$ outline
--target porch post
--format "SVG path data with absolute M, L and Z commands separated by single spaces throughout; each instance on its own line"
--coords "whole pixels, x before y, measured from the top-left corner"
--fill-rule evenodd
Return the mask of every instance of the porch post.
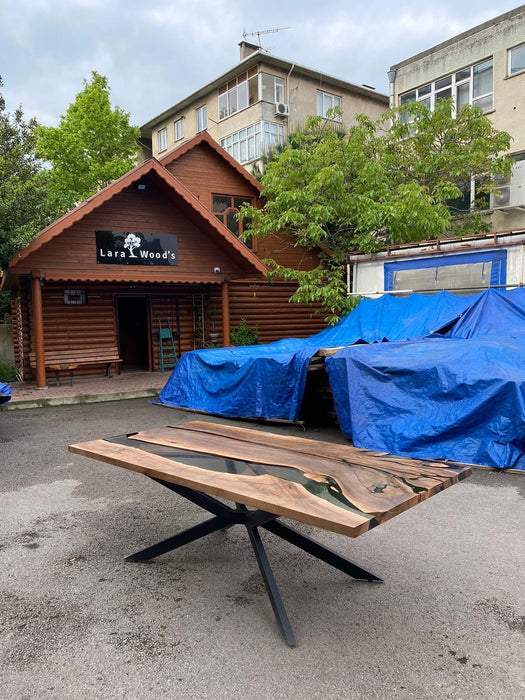
M 230 336 L 230 318 L 229 295 L 229 281 L 223 281 L 221 287 L 222 312 L 223 334 L 223 346 L 227 347 L 231 345 Z
M 43 319 L 42 302 L 41 281 L 39 277 L 32 277 L 32 306 L 33 318 L 34 340 L 34 345 L 36 365 L 36 378 L 37 388 L 46 388 L 45 356 L 44 351 L 44 338 Z

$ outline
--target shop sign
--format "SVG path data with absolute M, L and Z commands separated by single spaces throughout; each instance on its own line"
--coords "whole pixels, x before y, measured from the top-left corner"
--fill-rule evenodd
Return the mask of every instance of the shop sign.
M 177 234 L 157 234 L 123 231 L 96 231 L 96 252 L 97 263 L 104 264 L 170 266 L 178 265 L 178 249 Z

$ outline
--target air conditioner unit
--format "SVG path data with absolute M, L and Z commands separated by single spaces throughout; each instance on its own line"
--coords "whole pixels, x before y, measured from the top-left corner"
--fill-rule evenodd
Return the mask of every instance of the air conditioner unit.
M 500 209 L 525 206 L 525 161 L 517 161 L 512 168 L 512 174 L 509 180 L 504 178 L 499 179 L 493 194 L 493 205 L 494 209 Z
M 278 102 L 280 103 L 275 103 L 275 114 L 278 116 L 288 116 L 289 114 L 289 107 L 287 104 Z

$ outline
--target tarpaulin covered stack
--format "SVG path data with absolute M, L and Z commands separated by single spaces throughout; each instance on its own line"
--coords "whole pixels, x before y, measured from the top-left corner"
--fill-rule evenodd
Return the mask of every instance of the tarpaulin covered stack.
M 504 468 L 525 469 L 525 289 L 505 291 L 489 290 L 473 296 L 458 296 L 445 292 L 434 295 L 413 294 L 405 298 L 384 297 L 362 300 L 356 310 L 335 325 L 307 339 L 286 339 L 269 345 L 194 351 L 182 357 L 159 397 L 161 403 L 232 417 L 297 419 L 304 392 L 308 365 L 313 355 L 322 348 L 348 346 L 325 360 L 341 430 L 356 446 L 416 458 L 447 459 Z
M 192 351 L 182 356 L 158 398 L 164 404 L 194 409 L 230 417 L 251 417 L 296 420 L 299 413 L 306 380 L 307 367 L 312 356 L 321 348 L 345 346 L 360 342 L 372 343 L 376 341 L 418 338 L 453 322 L 472 303 L 473 297 L 460 297 L 444 292 L 433 297 L 415 294 L 407 298 L 382 297 L 376 300 L 364 299 L 352 313 L 345 317 L 336 325 L 306 339 L 284 339 L 267 345 Z
M 502 468 L 525 469 L 525 289 L 506 291 L 488 290 L 477 297 L 461 317 L 443 336 L 435 334 L 418 340 L 346 348 L 326 360 L 338 418 L 344 434 L 360 447 L 416 458 L 443 459 Z

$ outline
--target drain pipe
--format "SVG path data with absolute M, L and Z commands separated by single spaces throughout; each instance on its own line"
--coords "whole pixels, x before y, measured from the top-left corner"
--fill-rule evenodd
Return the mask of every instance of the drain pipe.
M 289 109 L 290 101 L 290 77 L 295 67 L 295 64 L 292 64 L 290 69 L 287 75 L 286 83 L 287 93 L 287 97 L 286 102 Z

